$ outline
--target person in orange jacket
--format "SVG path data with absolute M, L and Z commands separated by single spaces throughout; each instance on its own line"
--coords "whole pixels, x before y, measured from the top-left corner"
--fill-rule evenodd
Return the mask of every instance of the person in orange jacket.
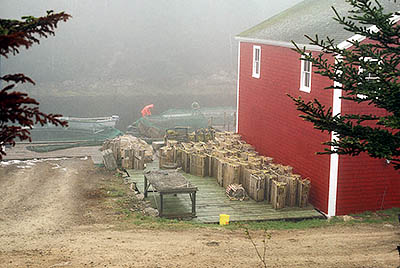
M 143 117 L 148 116 L 152 115 L 151 114 L 151 112 L 150 108 L 151 110 L 154 106 L 154 104 L 152 104 L 145 106 L 141 111 L 141 113 Z

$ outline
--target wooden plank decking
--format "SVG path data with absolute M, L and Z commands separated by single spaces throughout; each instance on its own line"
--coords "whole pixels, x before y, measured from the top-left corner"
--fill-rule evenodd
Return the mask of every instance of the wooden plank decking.
M 197 217 L 192 220 L 207 223 L 219 223 L 219 214 L 226 214 L 230 215 L 230 221 L 255 221 L 278 220 L 297 220 L 315 218 L 323 218 L 323 216 L 312 207 L 302 208 L 287 208 L 280 210 L 273 209 L 271 205 L 264 202 L 257 202 L 253 200 L 239 201 L 232 201 L 226 196 L 224 187 L 219 186 L 215 178 L 209 177 L 199 177 L 184 173 L 182 173 L 192 184 L 198 188 L 196 206 Z M 191 203 L 189 195 L 180 194 L 176 196 L 170 195 L 164 197 L 164 214 L 186 214 L 191 212 Z M 136 182 L 140 191 L 143 192 L 144 180 L 143 171 L 128 170 L 132 181 Z M 159 205 L 159 194 L 150 192 L 147 198 L 155 209 Z

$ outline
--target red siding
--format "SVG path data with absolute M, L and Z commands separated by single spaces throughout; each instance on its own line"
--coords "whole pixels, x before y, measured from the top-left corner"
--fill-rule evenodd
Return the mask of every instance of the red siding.
M 393 165 L 388 165 L 384 159 L 376 159 L 370 158 L 367 154 L 363 154 L 357 157 L 340 156 L 339 161 L 338 189 L 337 204 L 336 210 L 338 215 L 360 212 L 370 210 L 370 211 L 395 207 L 400 207 L 400 172 L 394 170 Z M 346 113 L 383 114 L 383 111 L 367 105 L 359 105 L 349 101 L 342 100 L 342 114 Z
M 362 154 L 356 157 L 340 156 L 339 161 L 338 188 L 337 202 L 336 211 L 337 215 L 341 215 L 366 211 L 371 211 L 396 207 L 400 207 L 400 171 L 394 170 L 393 166 L 386 163 L 384 159 L 373 159 L 366 154 Z M 385 111 L 373 107 L 366 104 L 360 105 L 347 100 L 342 100 L 342 114 L 347 114 L 351 113 L 360 114 L 371 114 L 384 115 Z M 365 39 L 363 43 L 371 43 L 371 40 Z
M 238 131 L 248 143 L 252 144 L 261 154 L 274 157 L 274 161 L 295 167 L 294 171 L 305 177 L 309 177 L 312 182 L 310 201 L 317 208 L 326 213 L 327 211 L 329 180 L 329 156 L 316 155 L 315 152 L 324 150 L 321 143 L 330 139 L 328 133 L 322 133 L 314 129 L 311 123 L 305 122 L 300 118 L 293 101 L 285 94 L 289 93 L 294 97 L 301 96 L 306 100 L 317 98 L 323 104 L 330 106 L 332 102 L 332 91 L 322 89 L 330 84 L 328 80 L 315 74 L 312 75 L 311 93 L 306 93 L 299 91 L 301 66 L 298 54 L 290 49 L 281 47 L 262 45 L 261 60 L 261 75 L 259 79 L 252 78 L 252 62 L 253 44 L 247 43 L 240 43 L 239 105 L 238 110 Z

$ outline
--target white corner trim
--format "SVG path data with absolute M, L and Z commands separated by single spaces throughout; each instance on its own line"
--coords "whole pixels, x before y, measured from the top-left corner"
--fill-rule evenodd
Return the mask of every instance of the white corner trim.
M 240 47 L 241 43 L 239 40 L 238 45 L 238 58 L 237 62 L 238 66 L 237 73 L 237 94 L 236 99 L 237 97 L 236 103 L 237 101 L 236 116 L 236 128 L 235 132 L 238 133 L 239 117 L 239 89 L 240 71 Z
M 329 184 L 328 207 L 328 218 L 336 215 L 337 191 L 338 178 L 339 164 L 339 155 L 335 153 L 330 155 L 330 165 Z M 342 90 L 335 88 L 333 96 L 333 110 L 332 114 L 337 115 L 341 110 L 341 101 L 340 97 L 342 96 Z M 331 134 L 331 141 L 339 139 L 337 133 L 333 132 Z M 335 81 L 335 86 L 341 86 L 341 84 Z M 335 149 L 332 145 L 331 150 Z
M 338 183 L 339 161 L 339 154 L 331 154 L 330 157 L 329 181 L 328 207 L 328 217 L 336 216 L 337 195 Z M 342 99 L 341 100 L 342 94 L 342 84 L 336 81 L 334 83 L 333 101 L 332 104 L 332 117 L 341 113 Z M 336 132 L 331 132 L 331 141 L 337 140 L 338 136 Z M 341 56 L 335 56 L 335 62 L 336 62 L 341 60 Z M 335 149 L 332 145 L 331 150 Z
M 329 184 L 328 207 L 328 212 L 327 216 L 331 217 L 336 215 L 337 195 L 338 183 L 339 161 L 339 154 L 330 154 L 330 165 Z M 341 112 L 342 101 L 341 98 L 342 94 L 341 83 L 335 81 L 334 84 L 335 87 L 333 95 L 332 112 L 333 117 Z M 349 42 L 356 41 L 360 42 L 366 39 L 367 37 L 357 34 L 342 42 L 338 46 L 338 48 L 343 49 L 347 49 L 354 45 Z M 391 22 L 396 23 L 400 20 L 400 15 L 393 15 L 391 18 Z M 374 25 L 370 27 L 367 29 L 375 33 L 380 30 Z M 336 132 L 332 132 L 331 137 L 331 141 L 337 140 L 338 136 Z M 341 59 L 340 55 L 335 57 L 335 61 L 340 61 Z M 331 149 L 335 149 L 332 146 Z

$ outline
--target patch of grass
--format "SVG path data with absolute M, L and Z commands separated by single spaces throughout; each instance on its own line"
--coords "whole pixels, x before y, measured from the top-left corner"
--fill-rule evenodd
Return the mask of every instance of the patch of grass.
M 126 195 L 125 191 L 116 189 L 111 189 L 106 192 L 106 193 L 108 197 L 122 197 Z
M 224 228 L 233 229 L 240 229 L 245 228 L 251 230 L 279 230 L 302 229 L 317 228 L 322 227 L 329 226 L 341 223 L 344 223 L 344 221 L 338 218 L 333 218 L 329 220 L 323 219 L 311 219 L 299 221 L 268 221 L 256 222 L 236 223 L 232 223 Z
M 398 215 L 400 215 L 400 208 L 392 208 L 390 209 L 373 212 L 369 211 L 359 214 L 354 214 L 348 215 L 352 217 L 353 217 L 355 221 L 359 221 L 365 223 L 375 224 L 380 223 L 394 224 L 398 224 L 399 222 Z
M 313 219 L 294 222 L 292 221 L 270 221 L 258 222 L 236 223 L 232 223 L 224 228 L 233 229 L 233 230 L 238 229 L 246 228 L 250 230 L 278 230 L 301 229 L 318 228 L 337 225 L 348 226 L 360 224 L 398 224 L 398 216 L 400 213 L 400 208 L 393 208 L 391 209 L 374 212 L 366 212 L 359 214 L 354 214 L 347 216 L 343 216 L 333 217 L 329 219 Z
M 163 218 L 146 216 L 139 212 L 133 212 L 130 216 L 125 218 L 125 219 L 121 224 L 121 228 L 129 228 L 133 226 L 138 226 L 142 228 L 148 229 L 169 230 L 173 231 L 193 229 L 198 228 L 202 228 L 211 227 L 212 225 L 203 224 L 191 221 L 173 219 L 169 219 Z

